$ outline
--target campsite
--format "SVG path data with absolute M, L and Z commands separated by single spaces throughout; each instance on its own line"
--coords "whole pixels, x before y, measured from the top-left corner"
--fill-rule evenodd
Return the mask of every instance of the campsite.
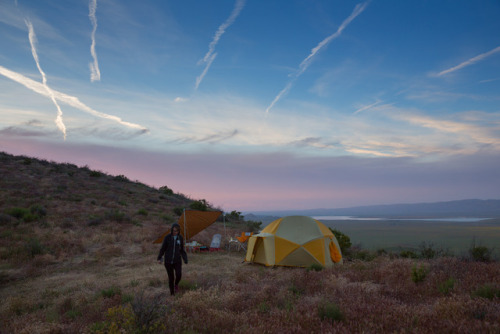
M 345 222 L 334 227 L 349 236 L 354 247 L 342 254 L 343 262 L 326 268 L 316 265 L 306 267 L 270 266 L 245 262 L 250 241 L 260 230 L 260 222 L 246 221 L 236 211 L 221 214 L 216 221 L 198 233 L 193 239 L 209 248 L 214 235 L 222 235 L 220 249 L 188 252 L 189 263 L 184 266 L 179 295 L 169 297 L 165 268 L 155 261 L 160 245 L 152 243 L 181 218 L 184 210 L 216 211 L 206 199 L 192 199 L 165 186 L 157 189 L 126 178 L 69 164 L 61 164 L 23 156 L 14 156 L 2 153 L 0 157 L 0 300 L 0 333 L 158 333 L 385 333 L 390 332 L 425 333 L 498 333 L 500 329 L 500 263 L 490 258 L 472 258 L 470 254 L 429 256 L 415 248 L 413 257 L 398 253 L 356 248 L 355 244 L 364 244 Z M 229 241 L 245 232 L 254 233 L 245 241 L 244 248 L 228 250 Z M 329 232 L 324 230 L 323 241 L 330 246 Z M 330 256 L 329 246 L 322 255 Z

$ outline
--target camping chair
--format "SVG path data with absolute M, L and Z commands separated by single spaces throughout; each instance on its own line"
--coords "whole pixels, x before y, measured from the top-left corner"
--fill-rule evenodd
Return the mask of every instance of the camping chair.
M 212 241 L 209 250 L 210 252 L 214 251 L 218 251 L 220 250 L 221 238 L 221 234 L 215 234 L 212 239 Z
M 246 243 L 250 237 L 251 236 L 253 235 L 253 232 L 243 232 L 242 231 L 241 236 L 237 236 L 236 239 L 238 241 L 239 245 L 238 250 L 242 249 L 246 251 Z

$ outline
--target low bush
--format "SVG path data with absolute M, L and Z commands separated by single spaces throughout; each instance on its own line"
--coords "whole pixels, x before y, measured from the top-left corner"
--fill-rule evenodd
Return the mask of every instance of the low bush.
M 492 254 L 493 250 L 485 246 L 477 246 L 473 245 L 469 250 L 469 254 L 472 260 L 482 262 L 490 262 L 492 259 Z
M 472 295 L 476 297 L 486 298 L 491 300 L 495 298 L 500 298 L 500 289 L 493 286 L 494 285 L 487 284 L 477 288 L 477 289 L 473 291 Z
M 442 256 L 446 253 L 443 249 L 437 247 L 432 243 L 430 243 L 422 242 L 419 247 L 420 257 L 424 259 L 431 259 Z
M 22 219 L 24 215 L 29 214 L 30 212 L 28 209 L 19 207 L 15 207 L 13 208 L 9 208 L 5 210 L 5 213 L 13 217 L 18 219 Z
M 148 216 L 148 213 L 146 209 L 139 209 L 137 212 L 138 215 Z
M 403 258 L 409 258 L 414 259 L 418 258 L 418 256 L 415 252 L 408 250 L 404 250 L 400 252 L 399 256 Z
M 140 330 L 141 333 L 155 333 L 166 329 L 162 321 L 162 317 L 166 312 L 166 306 L 163 305 L 164 295 L 160 294 L 153 296 L 146 296 L 143 292 L 135 296 L 131 304 L 135 322 L 135 327 Z
M 321 271 L 325 268 L 320 264 L 316 263 L 312 263 L 307 269 L 307 271 Z
M 163 186 L 159 188 L 159 191 L 163 193 L 164 194 L 169 195 L 173 195 L 174 193 L 172 189 L 171 189 L 167 186 Z
M 454 278 L 450 278 L 438 285 L 438 290 L 445 295 L 449 295 L 450 293 L 454 288 L 455 283 L 455 279 Z
M 354 249 L 349 252 L 352 259 L 364 261 L 371 261 L 375 259 L 377 255 L 374 253 L 364 249 Z
M 330 230 L 335 236 L 338 242 L 341 249 L 342 254 L 343 254 L 347 253 L 349 248 L 352 246 L 352 241 L 351 243 L 350 237 L 336 229 L 329 228 Z
M 117 295 L 121 294 L 121 290 L 119 287 L 115 286 L 111 286 L 111 287 L 101 290 L 101 295 L 106 298 L 111 298 Z
M 130 181 L 126 176 L 122 175 L 118 175 L 113 178 L 115 181 L 124 182 L 130 182 Z
M 418 268 L 416 264 L 412 267 L 411 277 L 413 282 L 415 283 L 419 283 L 423 281 L 426 277 L 428 273 L 428 270 L 422 263 Z
M 103 173 L 102 173 L 98 171 L 90 171 L 89 174 L 90 177 L 99 177 L 103 176 Z
M 28 254 L 32 257 L 43 254 L 45 250 L 43 246 L 38 239 L 34 238 L 30 238 L 26 243 L 26 249 Z
M 197 200 L 192 202 L 189 206 L 191 209 L 196 210 L 203 211 L 207 211 L 209 207 L 209 205 L 205 199 L 200 199 L 202 200 Z
M 332 322 L 344 320 L 344 316 L 340 309 L 335 303 L 331 302 L 322 302 L 318 307 L 318 314 L 321 320 L 327 320 Z

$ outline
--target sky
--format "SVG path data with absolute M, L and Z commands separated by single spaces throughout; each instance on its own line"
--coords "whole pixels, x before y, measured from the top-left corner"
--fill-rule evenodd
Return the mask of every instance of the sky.
M 166 186 L 193 199 L 203 199 L 226 211 L 253 211 L 349 207 L 365 205 L 432 202 L 466 199 L 500 199 L 500 13 L 500 1 L 429 1 L 251 0 L 185 1 L 158 0 L 0 0 L 0 151 L 84 166 L 114 175 L 122 175 L 154 187 Z

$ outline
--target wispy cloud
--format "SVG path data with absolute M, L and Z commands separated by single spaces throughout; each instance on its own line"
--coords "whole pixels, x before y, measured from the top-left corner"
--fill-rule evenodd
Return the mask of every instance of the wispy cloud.
M 91 82 L 100 81 L 100 71 L 99 67 L 96 53 L 95 48 L 96 43 L 95 38 L 97 27 L 96 8 L 97 10 L 97 0 L 89 0 L 89 17 L 92 24 L 93 28 L 91 35 L 91 39 L 92 41 L 90 49 L 91 54 L 93 59 L 93 63 L 89 63 L 90 70 L 91 74 Z
M 197 77 L 196 84 L 196 90 L 200 84 L 217 55 L 215 52 L 215 48 L 221 37 L 225 32 L 228 27 L 233 24 L 243 8 L 246 0 L 237 0 L 233 9 L 228 19 L 221 25 L 219 27 L 213 39 L 209 45 L 209 49 L 202 60 L 199 61 L 199 64 L 205 63 L 206 65 L 204 70 L 201 75 Z
M 453 72 L 468 66 L 476 63 L 496 53 L 500 52 L 500 46 L 497 47 L 485 53 L 481 54 L 461 63 L 458 65 L 448 69 L 442 71 L 437 74 L 437 76 L 442 76 Z
M 368 4 L 368 2 L 364 2 L 366 3 L 356 5 L 356 6 L 350 16 L 344 20 L 335 33 L 332 34 L 320 42 L 316 47 L 312 49 L 310 54 L 300 63 L 299 68 L 296 73 L 293 74 L 291 80 L 287 84 L 283 90 L 278 94 L 266 110 L 266 115 L 270 110 L 281 98 L 284 95 L 288 92 L 292 85 L 295 80 L 307 70 L 314 58 L 316 54 L 330 42 L 340 36 L 343 31 L 357 16 L 363 12 Z
M 137 129 L 142 133 L 148 133 L 148 129 L 140 125 L 124 121 L 119 117 L 103 113 L 95 110 L 84 104 L 76 97 L 72 96 L 53 90 L 49 89 L 51 93 L 46 90 L 44 85 L 39 83 L 16 72 L 10 70 L 0 65 L 0 74 L 23 85 L 27 88 L 41 95 L 49 97 L 53 96 L 55 99 L 68 105 L 95 116 L 113 121 L 130 128 Z
M 25 21 L 29 31 L 29 39 L 31 47 L 32 54 L 35 61 L 38 69 L 42 77 L 42 82 L 48 95 L 56 107 L 58 112 L 55 121 L 56 125 L 63 134 L 66 140 L 66 128 L 62 118 L 63 113 L 55 97 L 54 93 L 47 83 L 47 79 L 45 74 L 40 65 L 40 64 L 36 48 L 36 37 L 32 23 L 27 18 Z
M 217 133 L 213 133 L 202 137 L 189 137 L 179 138 L 175 140 L 173 141 L 175 142 L 190 143 L 209 143 L 211 144 L 221 142 L 229 139 L 234 137 L 238 135 L 238 131 L 239 130 L 235 129 L 231 131 L 222 131 Z

